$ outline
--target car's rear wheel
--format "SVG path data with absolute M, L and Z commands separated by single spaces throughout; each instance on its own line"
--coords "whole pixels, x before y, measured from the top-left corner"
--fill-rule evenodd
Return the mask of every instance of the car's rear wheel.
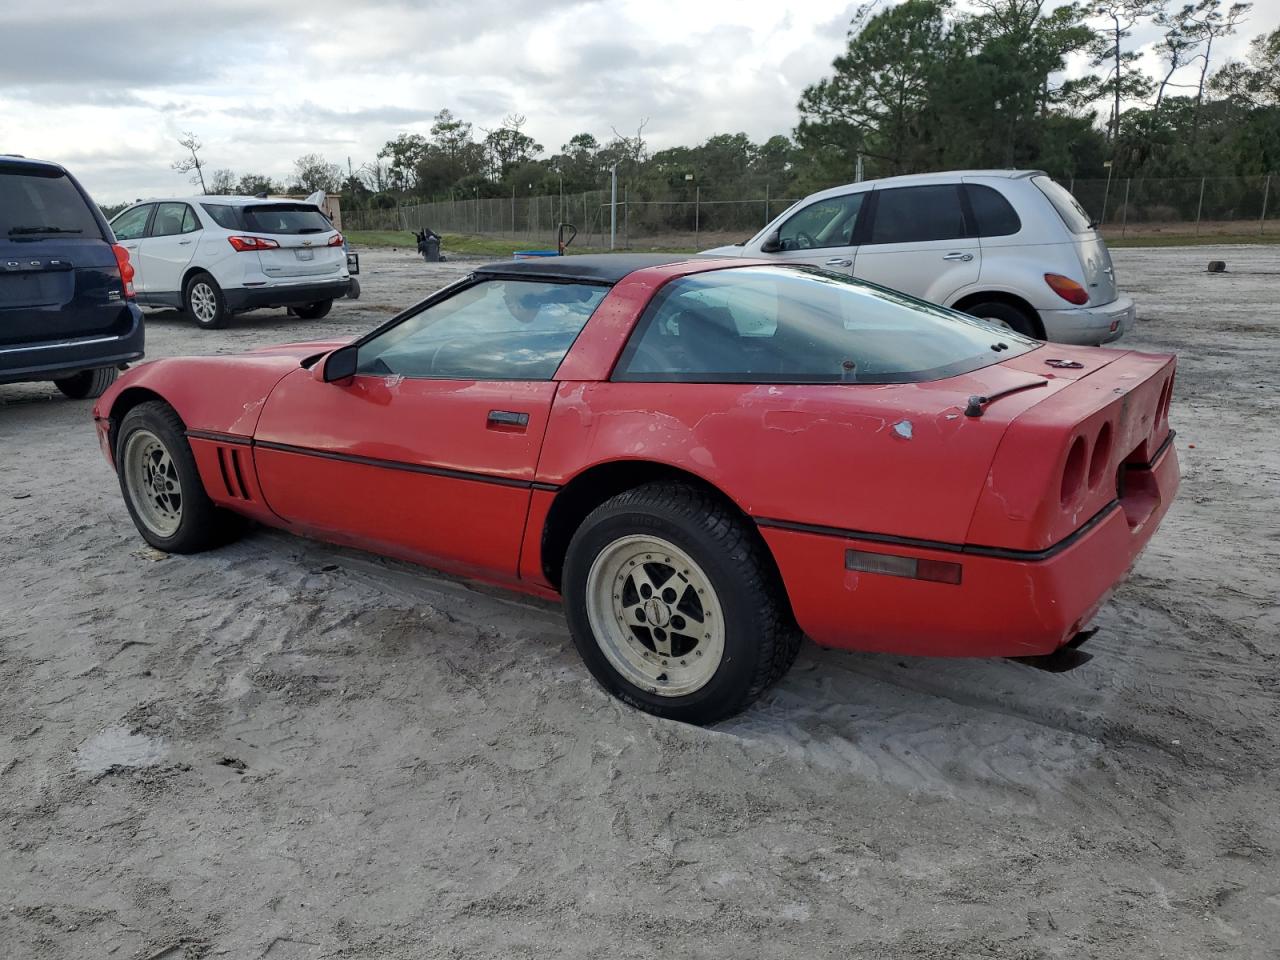
M 184 294 L 184 303 L 186 311 L 202 329 L 214 329 L 222 327 L 230 314 L 223 293 L 214 278 L 206 273 L 196 273 L 189 279 Z
M 574 642 L 590 671 L 607 690 L 633 706 L 663 717 L 698 724 L 712 723 L 741 711 L 790 668 L 802 639 L 792 620 L 781 584 L 757 532 L 717 498 L 684 484 L 656 483 L 629 490 L 605 502 L 585 519 L 570 542 L 562 577 L 566 612 Z
M 158 549 L 175 553 L 193 553 L 226 543 L 243 531 L 244 519 L 213 504 L 203 487 L 181 420 L 167 404 L 158 400 L 137 405 L 125 415 L 118 432 L 116 454 L 117 471 L 126 505 L 137 528 L 147 542 Z
M 98 397 L 116 380 L 118 372 L 116 367 L 112 366 L 79 372 L 71 376 L 54 380 L 54 384 L 68 398 L 78 400 Z
M 974 304 L 966 308 L 965 312 L 977 317 L 991 321 L 1025 336 L 1037 339 L 1044 339 L 1037 319 L 1029 315 L 1023 310 L 1009 303 L 998 301 L 988 301 Z
M 298 318 L 306 320 L 313 320 L 322 318 L 330 312 L 333 300 L 324 300 L 309 304 L 294 306 L 293 311 Z

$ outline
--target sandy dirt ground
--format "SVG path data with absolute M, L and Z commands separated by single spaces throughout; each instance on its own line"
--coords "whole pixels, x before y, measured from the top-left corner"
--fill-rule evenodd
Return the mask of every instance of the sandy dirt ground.
M 800 957 L 935 958 L 1276 957 L 1280 952 L 1280 714 L 1278 585 L 1280 249 L 1221 248 L 1116 251 L 1121 284 L 1138 299 L 1141 321 L 1126 345 L 1181 355 L 1173 416 L 1184 477 L 1182 496 L 1132 576 L 1101 612 L 1090 664 L 1058 676 L 1006 661 L 911 660 L 804 648 L 792 673 L 744 716 L 710 730 L 665 723 L 614 702 L 592 682 L 573 650 L 559 609 L 359 553 L 262 531 L 216 553 L 164 558 L 136 536 L 94 437 L 87 402 L 68 402 L 43 385 L 0 388 L 0 958 L 230 958 Z M 365 253 L 364 296 L 314 323 L 262 311 L 206 333 L 171 312 L 149 316 L 149 356 L 235 351 L 264 343 L 358 333 L 467 269 L 464 263 L 427 267 L 406 251 Z M 1206 275 L 1210 257 L 1226 259 L 1232 272 Z

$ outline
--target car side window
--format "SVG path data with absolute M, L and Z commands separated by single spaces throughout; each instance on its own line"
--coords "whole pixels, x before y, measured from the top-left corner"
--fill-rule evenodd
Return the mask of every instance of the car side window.
M 958 184 L 938 184 L 878 190 L 869 243 L 882 244 L 947 240 L 965 237 L 967 233 Z
M 225 204 L 204 203 L 200 204 L 218 226 L 225 229 L 234 230 L 244 229 L 240 226 L 236 207 Z
M 970 207 L 976 221 L 977 235 L 981 237 L 993 237 L 1006 236 L 1018 233 L 1021 229 L 1021 222 L 1016 212 L 1005 197 L 992 187 L 978 184 L 966 184 L 964 187 Z
M 144 204 L 126 211 L 117 216 L 111 223 L 113 232 L 118 240 L 132 240 L 141 238 L 145 230 L 148 218 L 154 204 Z
M 182 222 L 182 233 L 190 233 L 203 229 L 192 207 L 184 204 L 185 209 Z
M 779 248 L 786 251 L 846 246 L 850 245 L 865 192 L 860 192 L 817 201 L 797 212 L 779 228 Z
M 183 223 L 187 210 L 187 204 L 178 202 L 164 202 L 158 204 L 155 217 L 152 224 L 149 236 L 154 237 L 174 236 L 184 233 Z
M 356 372 L 360 374 L 429 379 L 503 380 L 550 380 L 596 307 L 609 291 L 607 287 L 587 284 L 493 278 L 471 285 L 436 303 L 360 345 Z

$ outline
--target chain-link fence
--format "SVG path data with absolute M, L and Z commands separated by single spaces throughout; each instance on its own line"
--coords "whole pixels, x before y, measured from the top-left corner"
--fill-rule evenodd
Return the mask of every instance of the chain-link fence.
M 535 249 L 555 247 L 558 224 L 573 223 L 579 232 L 573 249 L 699 249 L 748 239 L 798 198 L 771 196 L 768 191 L 728 199 L 706 199 L 700 186 L 690 188 L 685 196 L 673 197 L 666 190 L 661 199 L 620 185 L 615 207 L 607 190 L 568 195 L 460 199 L 379 209 L 342 211 L 347 230 L 411 231 L 426 227 L 435 231 L 507 240 Z M 1109 237 L 1247 236 L 1280 231 L 1280 176 L 1189 178 L 1067 178 L 1062 180 Z M 735 191 L 718 184 L 717 197 L 732 196 Z

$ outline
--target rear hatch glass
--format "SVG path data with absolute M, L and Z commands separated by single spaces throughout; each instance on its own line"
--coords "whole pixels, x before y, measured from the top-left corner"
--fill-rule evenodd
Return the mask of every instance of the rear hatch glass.
M 334 229 L 331 223 L 316 207 L 305 204 L 277 204 L 245 206 L 243 212 L 246 228 L 254 232 L 275 235 L 302 235 L 328 233 Z
M 20 166 L 10 169 L 7 164 L 0 167 L 0 241 L 35 241 L 50 237 L 80 237 L 103 240 L 100 229 L 84 198 L 68 177 L 59 170 L 34 166 Z
M 1083 207 L 1070 192 L 1048 176 L 1035 176 L 1032 181 L 1051 203 L 1069 230 L 1077 234 L 1093 232 L 1093 220 Z

